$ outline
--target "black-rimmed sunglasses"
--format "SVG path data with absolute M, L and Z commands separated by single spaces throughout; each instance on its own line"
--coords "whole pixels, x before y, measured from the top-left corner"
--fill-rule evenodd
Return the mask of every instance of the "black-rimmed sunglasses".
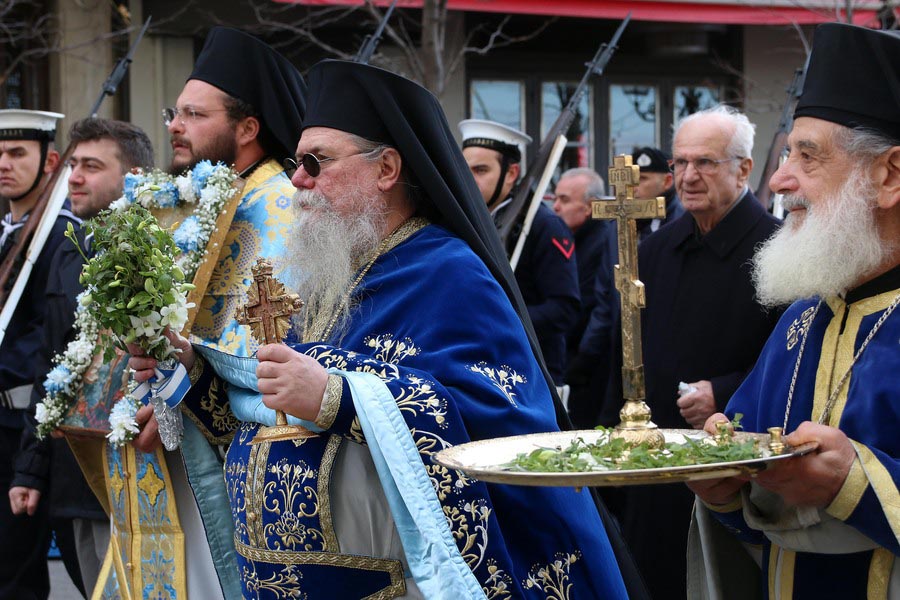
M 298 163 L 294 158 L 287 158 L 283 161 L 282 165 L 287 175 L 290 179 L 301 165 L 308 175 L 313 178 L 317 177 L 321 172 L 321 164 L 327 162 L 358 155 L 371 153 L 368 151 L 361 151 L 342 157 L 330 157 L 320 158 L 314 154 L 310 153 L 306 153 L 301 156 Z

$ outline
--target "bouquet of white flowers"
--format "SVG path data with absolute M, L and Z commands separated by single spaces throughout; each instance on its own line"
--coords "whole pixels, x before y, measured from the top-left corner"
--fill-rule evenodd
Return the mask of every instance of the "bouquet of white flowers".
M 233 169 L 203 161 L 183 176 L 173 177 L 160 171 L 126 175 L 124 195 L 85 226 L 93 241 L 94 256 L 88 259 L 80 278 L 86 290 L 80 295 L 75 323 L 76 337 L 58 357 L 45 382 L 46 397 L 37 407 L 38 435 L 42 437 L 58 427 L 78 398 L 85 372 L 95 356 L 102 350 L 106 361 L 114 359 L 116 346 L 124 351 L 126 344 L 138 344 L 150 356 L 162 362 L 176 358 L 176 351 L 164 334 L 164 330 L 181 331 L 188 321 L 188 310 L 194 306 L 187 301 L 187 293 L 195 287 L 191 282 L 202 261 L 219 213 L 236 191 L 232 184 L 237 176 Z M 111 432 L 107 436 L 115 445 L 129 442 L 139 430 L 133 418 L 141 403 L 133 394 L 136 386 L 131 381 L 123 398 L 117 402 L 110 415 Z M 184 203 L 197 204 L 196 209 L 171 232 L 162 228 L 148 209 L 171 208 Z M 66 236 L 76 241 L 71 224 Z

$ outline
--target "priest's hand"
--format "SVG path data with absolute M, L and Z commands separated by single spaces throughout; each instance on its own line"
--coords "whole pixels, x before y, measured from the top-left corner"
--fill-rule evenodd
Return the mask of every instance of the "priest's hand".
M 686 384 L 697 389 L 679 397 L 676 403 L 680 410 L 681 415 L 694 429 L 702 429 L 710 416 L 716 412 L 716 405 L 711 382 L 707 380 L 702 380 Z
M 268 407 L 308 421 L 315 421 L 319 414 L 327 383 L 327 371 L 314 359 L 306 355 L 295 351 L 285 344 L 268 344 L 259 348 L 257 355 L 259 362 L 256 371 L 259 389 L 262 394 L 263 403 Z
M 140 383 L 147 381 L 154 375 L 154 369 L 157 365 L 157 361 L 146 354 L 143 348 L 134 344 L 128 344 L 127 349 L 130 355 L 128 365 L 134 372 L 134 380 Z M 196 359 L 196 355 L 191 344 L 188 339 L 166 328 L 164 334 L 176 349 L 180 350 L 178 359 L 189 373 Z
M 15 486 L 9 489 L 9 496 L 11 512 L 15 515 L 27 514 L 29 516 L 33 516 L 37 509 L 41 494 L 40 490 L 21 486 Z
M 725 505 L 736 499 L 741 489 L 746 484 L 746 478 L 738 477 L 722 478 L 687 482 L 688 487 L 702 500 L 709 505 Z M 704 430 L 711 435 L 717 435 L 717 425 L 722 422 L 727 423 L 727 427 L 732 431 L 732 425 L 727 416 L 721 413 L 717 413 L 710 416 L 704 424 Z
M 140 429 L 139 434 L 132 440 L 131 444 L 138 450 L 145 453 L 150 453 L 161 447 L 162 443 L 158 431 L 158 424 L 153 409 L 152 405 L 145 405 L 138 410 L 135 416 L 135 420 Z
M 818 449 L 805 455 L 774 463 L 771 468 L 758 473 L 755 480 L 761 486 L 781 496 L 788 505 L 824 508 L 831 504 L 844 482 L 856 457 L 856 453 L 849 439 L 842 431 L 836 428 L 811 422 L 804 422 L 792 433 L 784 438 L 786 444 L 796 446 L 809 442 L 818 442 Z

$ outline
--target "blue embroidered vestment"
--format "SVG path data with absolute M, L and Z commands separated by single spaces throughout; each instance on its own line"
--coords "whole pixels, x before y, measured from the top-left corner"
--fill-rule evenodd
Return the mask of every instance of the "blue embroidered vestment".
M 624 586 L 603 527 L 589 494 L 568 488 L 518 487 L 480 483 L 431 463 L 430 456 L 448 446 L 472 440 L 557 429 L 550 394 L 518 318 L 499 285 L 467 245 L 440 226 L 407 227 L 406 235 L 375 261 L 354 294 L 356 304 L 341 339 L 293 346 L 329 369 L 376 374 L 387 387 L 404 417 L 460 553 L 488 598 L 626 598 Z M 351 490 L 331 488 L 330 477 L 341 445 L 365 444 L 349 384 L 341 377 L 340 401 L 323 434 L 310 440 L 250 444 L 259 424 L 242 422 L 226 459 L 226 474 L 245 596 L 257 598 L 323 598 L 396 597 L 403 594 L 403 564 L 383 557 L 341 554 L 330 507 L 334 498 Z M 185 402 L 195 406 L 207 396 L 203 388 L 214 380 L 209 367 Z M 234 405 L 237 416 L 254 412 Z

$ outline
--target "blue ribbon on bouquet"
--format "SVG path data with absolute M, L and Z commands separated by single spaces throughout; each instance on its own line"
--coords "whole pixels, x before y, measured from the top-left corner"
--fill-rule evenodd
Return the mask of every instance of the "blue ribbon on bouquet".
M 164 400 L 168 407 L 175 408 L 184 398 L 191 386 L 189 375 L 184 366 L 179 361 L 165 361 L 169 364 L 159 363 L 154 370 L 154 375 L 147 381 L 139 385 L 133 393 L 144 405 L 149 404 L 152 397 L 156 396 Z

